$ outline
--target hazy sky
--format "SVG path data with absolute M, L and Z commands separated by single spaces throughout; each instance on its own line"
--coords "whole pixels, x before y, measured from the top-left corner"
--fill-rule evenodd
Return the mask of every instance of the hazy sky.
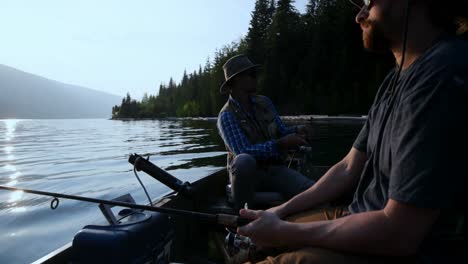
M 122 96 L 128 91 L 134 97 L 140 99 L 144 92 L 155 94 L 161 82 L 167 83 L 171 75 L 179 83 L 185 68 L 189 72 L 198 69 L 199 64 L 204 65 L 208 56 L 212 58 L 216 49 L 233 41 L 237 41 L 246 34 L 255 2 L 254 0 L 136 0 L 132 1 L 114 0 L 37 0 L 2 0 L 0 6 L 0 63 L 31 73 L 66 83 L 84 86 Z M 304 12 L 307 0 L 297 0 L 296 5 L 299 11 Z

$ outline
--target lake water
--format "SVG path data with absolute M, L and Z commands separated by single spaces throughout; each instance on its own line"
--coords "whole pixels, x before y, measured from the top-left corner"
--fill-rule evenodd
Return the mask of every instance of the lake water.
M 180 119 L 166 120 L 126 121 L 95 119 L 75 119 L 71 120 L 0 120 L 0 185 L 85 196 L 101 199 L 111 199 L 130 192 L 138 203 L 147 204 L 147 198 L 134 175 L 132 165 L 127 161 L 130 153 L 136 153 L 150 157 L 150 161 L 184 181 L 194 181 L 222 168 L 225 164 L 225 149 L 217 132 L 214 120 L 186 120 Z M 55 210 L 50 209 L 51 197 L 0 190 L 0 263 L 27 263 L 35 260 L 71 241 L 75 233 L 87 224 L 103 224 L 105 221 L 96 204 L 60 199 L 60 206 Z M 316 165 L 332 165 L 346 154 L 364 122 L 348 120 L 317 120 L 312 123 L 315 133 L 311 143 L 312 151 L 310 162 Z M 156 198 L 170 192 L 167 188 L 141 171 L 140 177 L 152 198 Z

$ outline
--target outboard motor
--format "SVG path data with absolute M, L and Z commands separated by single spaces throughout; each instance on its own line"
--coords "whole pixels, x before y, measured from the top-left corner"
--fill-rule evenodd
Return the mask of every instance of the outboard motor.
M 111 212 L 111 206 L 101 204 L 100 208 L 109 222 L 109 225 L 87 225 L 75 235 L 72 246 L 73 250 L 73 263 L 169 263 L 171 250 L 175 234 L 175 232 L 168 215 L 163 214 L 156 212 L 148 212 L 139 210 L 127 209 L 121 210 L 118 214 L 119 219 Z M 128 194 L 113 200 L 127 202 L 134 202 L 133 198 Z

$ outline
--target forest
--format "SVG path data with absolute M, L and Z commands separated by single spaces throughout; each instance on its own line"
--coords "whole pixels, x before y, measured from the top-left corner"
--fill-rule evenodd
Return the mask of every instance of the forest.
M 200 65 L 199 69 L 190 73 L 184 72 L 182 79 L 176 82 L 172 77 L 167 83 L 160 84 L 155 94 L 145 94 L 140 101 L 133 99 L 130 94 L 123 98 L 121 104 L 112 108 L 112 118 L 204 117 L 216 116 L 228 97 L 219 93 L 219 88 L 224 80 L 222 65 L 231 57 L 238 54 L 246 54 L 255 63 L 263 64 L 258 76 L 258 93 L 270 97 L 281 115 L 320 115 L 362 115 L 367 113 L 380 83 L 394 64 L 391 54 L 378 54 L 365 51 L 362 46 L 362 37 L 361 30 L 354 20 L 358 10 L 347 1 L 337 0 L 308 0 L 306 12 L 302 14 L 293 6 L 294 0 L 257 0 L 253 9 L 247 35 L 238 41 L 228 44 L 216 51 L 213 56 Z

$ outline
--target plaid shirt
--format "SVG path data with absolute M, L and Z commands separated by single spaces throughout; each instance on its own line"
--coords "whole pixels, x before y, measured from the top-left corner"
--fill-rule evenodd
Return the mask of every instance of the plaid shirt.
M 243 132 L 237 119 L 232 113 L 226 111 L 221 113 L 218 124 L 218 129 L 223 140 L 230 150 L 236 155 L 243 153 L 249 154 L 253 156 L 258 160 L 279 159 L 280 155 L 276 142 L 272 140 L 257 144 L 251 144 L 244 132 Z M 296 132 L 296 127 L 286 127 L 280 118 L 274 106 L 270 100 L 267 101 L 275 116 L 274 120 L 278 127 L 280 136 L 282 136 Z M 229 99 L 235 104 L 251 118 L 254 118 L 251 114 L 244 110 L 236 100 L 230 96 Z M 252 102 L 255 108 L 255 101 L 253 97 L 251 97 Z

